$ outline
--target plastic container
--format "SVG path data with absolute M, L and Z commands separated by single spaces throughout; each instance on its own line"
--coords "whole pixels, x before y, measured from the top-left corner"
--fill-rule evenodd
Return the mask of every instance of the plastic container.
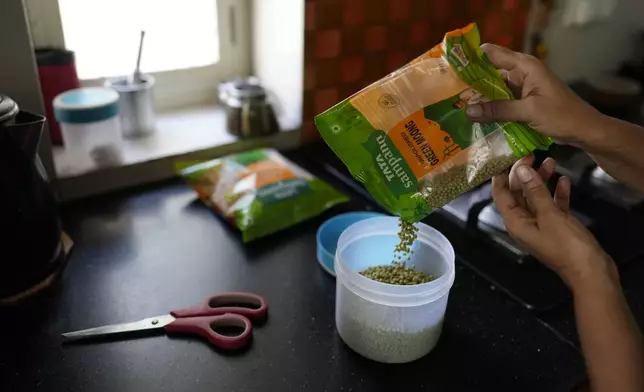
M 92 87 L 71 90 L 58 95 L 53 102 L 55 116 L 60 123 L 65 147 L 67 154 L 72 155 L 71 161 L 77 164 L 90 166 L 95 165 L 100 167 L 117 165 L 122 161 L 121 138 L 121 126 L 119 118 L 119 96 L 117 92 L 108 88 Z
M 413 361 L 429 353 L 435 346 L 440 336 L 449 292 L 455 277 L 454 263 L 455 255 L 450 243 L 439 231 L 419 222 L 418 237 L 412 248 L 414 252 L 407 265 L 433 275 L 436 279 L 425 284 L 406 286 L 384 284 L 364 277 L 358 273 L 371 266 L 390 264 L 393 259 L 395 246 L 398 242 L 398 217 L 384 217 L 371 219 L 353 224 L 340 236 L 335 259 L 335 270 L 337 275 L 336 312 L 336 324 L 339 334 L 347 345 L 359 354 L 376 361 L 388 363 L 403 363 Z
M 367 219 L 387 216 L 380 213 L 366 212 L 351 212 L 337 215 L 327 220 L 318 228 L 317 235 L 317 259 L 322 268 L 326 270 L 330 275 L 336 276 L 334 268 L 334 259 L 339 238 L 343 231 L 354 223 Z

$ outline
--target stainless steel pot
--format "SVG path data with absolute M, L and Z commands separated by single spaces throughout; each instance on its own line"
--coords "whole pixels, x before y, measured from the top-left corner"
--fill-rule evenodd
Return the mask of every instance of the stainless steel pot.
M 113 89 L 119 93 L 119 110 L 123 136 L 127 138 L 135 138 L 150 135 L 155 131 L 156 127 L 155 111 L 153 97 L 153 93 L 155 82 L 154 76 L 146 75 L 142 75 L 141 80 L 137 82 L 128 77 L 122 77 L 110 79 L 106 81 L 105 86 Z
M 266 90 L 261 86 L 256 78 L 243 78 L 220 84 L 219 89 L 219 97 L 227 112 L 227 128 L 229 133 L 242 138 L 262 136 L 279 132 L 279 127 L 274 109 L 268 100 Z

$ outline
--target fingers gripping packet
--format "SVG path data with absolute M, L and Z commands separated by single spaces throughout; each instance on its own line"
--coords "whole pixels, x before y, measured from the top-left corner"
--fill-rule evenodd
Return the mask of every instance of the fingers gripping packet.
M 478 29 L 474 23 L 464 28 L 447 33 L 442 43 L 399 69 L 315 117 L 316 126 L 326 142 L 345 164 L 356 179 L 362 182 L 373 196 L 390 211 L 408 221 L 418 221 L 431 212 L 492 177 L 535 149 L 546 149 L 553 142 L 521 123 L 472 123 L 464 113 L 467 105 L 494 100 L 513 99 L 512 93 L 505 84 L 502 77 L 481 50 Z
M 179 173 L 197 193 L 203 202 L 225 218 L 241 231 L 243 241 L 246 242 L 281 230 L 318 215 L 330 207 L 348 200 L 344 195 L 298 166 L 289 161 L 276 151 L 271 149 L 259 149 L 200 163 L 180 169 Z

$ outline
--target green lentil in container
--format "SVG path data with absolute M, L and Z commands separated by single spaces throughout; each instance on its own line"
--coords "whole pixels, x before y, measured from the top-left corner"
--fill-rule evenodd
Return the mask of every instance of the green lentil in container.
M 373 266 L 359 273 L 362 275 L 370 279 L 383 283 L 398 285 L 413 285 L 426 283 L 434 280 L 433 276 L 406 266 L 405 262 L 394 261 L 391 265 Z
M 418 227 L 412 223 L 406 221 L 400 218 L 398 236 L 400 241 L 396 246 L 394 250 L 394 259 L 390 265 L 372 266 L 359 273 L 370 279 L 383 283 L 398 285 L 413 285 L 426 283 L 432 281 L 434 277 L 421 271 L 418 271 L 406 265 L 406 261 L 408 261 L 413 253 L 412 246 L 417 237 Z
M 436 344 L 441 334 L 442 322 L 417 330 L 409 330 L 401 325 L 397 327 L 379 325 L 379 323 L 370 323 L 368 315 L 361 315 L 364 311 L 357 310 L 358 314 L 345 314 L 341 319 L 338 329 L 344 341 L 355 351 L 368 358 L 385 363 L 402 363 L 415 360 L 427 354 Z

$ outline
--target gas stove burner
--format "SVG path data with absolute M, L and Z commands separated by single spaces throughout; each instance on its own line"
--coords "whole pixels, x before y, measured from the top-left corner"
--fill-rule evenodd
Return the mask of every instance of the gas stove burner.
M 621 207 L 629 209 L 643 201 L 644 201 L 644 195 L 627 187 L 608 174 L 598 166 L 590 173 L 589 182 L 592 187 L 600 191 L 599 193 L 603 198 L 613 202 Z
M 478 217 L 478 229 L 490 236 L 488 237 L 518 257 L 516 261 L 520 264 L 524 262 L 524 260 L 529 254 L 522 246 L 508 234 L 502 217 L 498 211 L 493 201 L 482 209 Z M 579 220 L 584 226 L 589 227 L 592 223 L 592 219 L 585 215 L 573 209 L 570 213 Z
M 591 176 L 592 181 L 596 183 L 596 184 L 600 184 L 613 185 L 618 184 L 618 181 L 603 170 L 601 167 L 598 166 L 592 171 Z
M 487 235 L 489 239 L 490 239 L 505 249 L 509 251 L 515 256 L 515 260 L 518 264 L 522 264 L 529 253 L 523 249 L 521 245 L 508 234 L 504 221 L 493 202 L 492 202 L 481 210 L 478 216 L 477 226 L 479 230 Z
M 484 207 L 479 216 L 479 222 L 483 223 L 487 225 L 500 231 L 506 232 L 507 230 L 502 217 L 498 211 L 496 207 L 495 203 L 492 203 Z

